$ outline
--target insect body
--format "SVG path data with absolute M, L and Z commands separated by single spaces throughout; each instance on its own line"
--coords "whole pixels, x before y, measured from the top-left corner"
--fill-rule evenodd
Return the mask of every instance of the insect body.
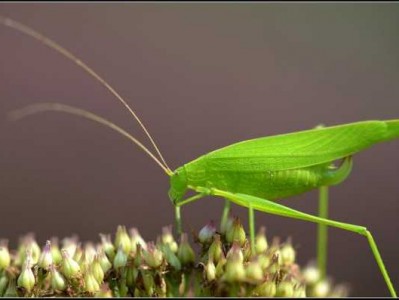
M 102 124 L 125 136 L 138 146 L 159 165 L 170 178 L 169 196 L 175 207 L 177 228 L 181 229 L 181 220 L 180 207 L 208 195 L 224 198 L 249 209 L 249 223 L 252 245 L 254 240 L 254 210 L 316 223 L 325 226 L 332 226 L 357 233 L 366 237 L 385 281 L 392 296 L 397 296 L 371 233 L 365 227 L 331 220 L 322 215 L 315 216 L 301 212 L 279 204 L 277 200 L 316 189 L 338 184 L 347 178 L 352 168 L 352 156 L 378 143 L 392 140 L 399 137 L 399 120 L 377 121 L 366 121 L 320 128 L 244 141 L 208 153 L 172 171 L 166 163 L 154 141 L 138 117 L 118 93 L 95 72 L 72 54 L 54 42 L 28 27 L 9 19 L 0 16 L 0 24 L 13 28 L 38 40 L 70 59 L 96 79 L 124 104 L 142 127 L 156 151 L 156 156 L 133 136 L 113 123 L 95 114 L 78 108 L 56 103 L 44 103 L 34 104 L 16 111 L 11 115 L 16 119 L 40 112 L 49 111 L 57 111 L 77 115 Z M 194 190 L 197 194 L 186 199 L 184 197 L 188 190 Z M 342 163 L 336 168 L 333 162 L 342 159 Z
M 255 139 L 241 142 L 222 148 L 204 155 L 192 161 L 177 169 L 171 179 L 171 189 L 170 194 L 176 204 L 180 201 L 187 187 L 192 186 L 212 187 L 229 191 L 234 193 L 238 192 L 273 200 L 295 195 L 323 186 L 328 186 L 340 183 L 349 175 L 352 165 L 351 155 L 363 150 L 379 142 L 386 141 L 399 137 L 399 120 L 390 121 L 366 121 L 336 126 Z M 331 162 L 344 158 L 344 161 L 339 168 L 332 168 Z
M 224 151 L 230 152 L 225 148 L 219 150 L 214 155 L 213 153 L 207 154 L 177 169 L 171 177 L 171 189 L 169 193 L 174 203 L 179 203 L 189 186 L 193 187 L 197 186 L 212 187 L 219 189 L 230 191 L 235 193 L 239 192 L 264 198 L 271 200 L 276 200 L 295 195 L 298 195 L 317 188 L 321 186 L 328 186 L 337 184 L 343 181 L 350 173 L 352 166 L 352 160 L 350 156 L 345 157 L 344 161 L 339 168 L 333 168 L 330 162 L 304 166 L 299 165 L 294 168 L 274 168 L 271 161 L 274 159 L 267 154 L 263 157 L 258 156 L 256 159 L 243 151 L 237 149 L 240 156 L 232 156 L 228 153 L 226 157 Z M 245 160 L 251 160 L 252 157 L 253 162 L 245 163 Z M 273 145 L 271 140 L 270 147 Z

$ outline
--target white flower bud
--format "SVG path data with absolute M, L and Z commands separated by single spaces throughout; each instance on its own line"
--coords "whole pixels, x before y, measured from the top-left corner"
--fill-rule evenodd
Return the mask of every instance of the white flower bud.
M 212 242 L 213 235 L 215 234 L 216 230 L 216 228 L 213 222 L 211 221 L 199 231 L 198 237 L 199 241 L 203 244 L 208 244 Z
M 276 295 L 277 289 L 276 283 L 273 281 L 266 281 L 257 287 L 254 292 L 255 296 L 266 297 L 273 297 Z
M 61 264 L 62 272 L 65 276 L 66 278 L 70 279 L 77 276 L 80 272 L 80 267 L 78 263 L 70 257 L 69 253 L 66 249 L 62 249 L 61 251 L 63 260 L 62 260 Z
M 296 253 L 291 243 L 289 242 L 282 247 L 280 251 L 282 263 L 285 265 L 290 265 L 294 263 L 296 258 Z
M 130 230 L 131 248 L 131 252 L 132 250 L 133 254 L 136 254 L 137 250 L 137 246 L 138 244 L 140 245 L 142 249 L 146 249 L 146 243 L 140 234 L 137 228 L 131 228 Z
M 255 239 L 255 250 L 256 254 L 260 254 L 265 252 L 267 250 L 268 246 L 268 244 L 266 236 L 266 229 L 265 227 L 261 227 Z
M 4 246 L 0 246 L 0 271 L 5 269 L 10 265 L 11 257 L 10 259 L 10 254 L 8 248 L 9 247 Z
M 49 241 L 47 241 L 39 258 L 38 264 L 39 266 L 40 267 L 46 270 L 48 270 L 50 265 L 53 264 L 53 259 L 51 251 L 51 242 Z
M 51 240 L 51 253 L 53 261 L 53 263 L 57 265 L 58 264 L 62 261 L 62 257 L 60 249 L 59 250 L 58 239 L 54 237 Z
M 258 281 L 262 279 L 263 277 L 263 271 L 260 264 L 259 265 L 258 259 L 254 259 L 247 265 L 246 270 L 246 277 L 251 280 Z
M 143 258 L 145 262 L 150 268 L 154 268 L 155 269 L 161 266 L 163 259 L 163 254 L 160 250 L 156 248 L 153 242 L 149 242 L 147 245 L 147 250 L 143 250 Z
M 84 278 L 85 286 L 85 290 L 88 292 L 93 294 L 99 291 L 100 290 L 100 286 L 98 282 L 94 276 L 90 268 L 85 272 Z
M 57 270 L 54 265 L 50 265 L 51 281 L 51 286 L 54 290 L 63 291 L 66 289 L 66 282 L 64 278 Z
M 62 240 L 62 249 L 67 251 L 69 257 L 74 258 L 76 250 L 77 250 L 78 246 L 78 240 L 77 236 L 73 236 L 71 237 L 67 237 Z
M 123 246 L 120 246 L 115 256 L 113 264 L 114 266 L 114 268 L 118 269 L 126 266 L 127 262 L 127 256 L 124 250 L 123 251 Z
M 182 233 L 181 238 L 180 244 L 178 250 L 177 255 L 179 259 L 183 266 L 184 265 L 193 264 L 195 261 L 195 255 L 194 251 L 190 245 L 188 241 L 188 237 L 186 233 Z
M 326 297 L 327 297 L 329 293 L 331 288 L 330 283 L 326 280 L 320 280 L 322 281 L 318 281 L 312 289 L 312 296 L 321 298 Z
M 92 263 L 94 259 L 96 254 L 96 250 L 93 244 L 89 242 L 89 243 L 86 244 L 85 247 L 84 251 L 85 261 L 89 263 Z
M 220 235 L 216 234 L 215 234 L 213 238 L 213 241 L 209 248 L 208 253 L 209 258 L 211 258 L 213 262 L 218 263 L 223 256 L 224 258 L 224 254 L 223 252 L 221 239 Z
M 95 257 L 91 265 L 92 271 L 92 273 L 94 277 L 100 285 L 103 282 L 104 278 L 104 272 L 100 263 L 100 260 L 98 256 L 96 254 Z
M 111 262 L 109 260 L 102 249 L 99 249 L 97 253 L 98 253 L 97 256 L 98 256 L 99 262 L 102 268 L 104 273 L 106 273 L 112 266 Z
M 110 260 L 113 260 L 115 256 L 115 248 L 111 241 L 111 236 L 109 235 L 104 234 L 100 234 L 101 241 L 102 245 L 102 247 L 105 253 Z
M 303 285 L 299 286 L 295 288 L 294 289 L 293 296 L 291 297 L 296 298 L 306 298 L 306 291 L 305 286 L 301 286 Z
M 236 218 L 233 223 L 233 224 L 226 232 L 226 238 L 227 242 L 232 243 L 236 241 L 238 242 L 240 246 L 243 246 L 246 240 L 246 236 L 245 231 L 239 219 L 237 218 Z
M 243 263 L 239 260 L 235 259 L 230 259 L 226 261 L 225 269 L 225 273 L 222 278 L 223 281 L 232 282 L 241 281 L 245 280 L 245 271 Z
M 277 287 L 276 296 L 281 297 L 293 297 L 294 292 L 294 288 L 292 282 L 288 281 L 282 281 Z
M 212 260 L 210 259 L 209 258 L 208 262 L 205 267 L 205 271 L 206 277 L 208 281 L 212 281 L 215 280 L 216 276 L 216 267 Z
M 26 260 L 22 269 L 21 273 L 18 278 L 17 285 L 24 288 L 29 292 L 32 290 L 35 284 L 35 278 L 31 268 L 31 260 L 32 260 L 31 256 L 27 256 Z
M 244 262 L 244 258 L 243 253 L 240 246 L 238 241 L 235 241 L 229 251 L 228 251 L 226 256 L 227 260 L 233 259 L 237 260 L 242 263 Z
M 132 247 L 132 243 L 128 234 L 125 226 L 123 226 L 119 225 L 117 229 L 115 240 L 115 246 L 119 249 L 121 246 L 125 254 L 129 254 L 130 251 Z
M 321 277 L 320 270 L 319 272 L 318 268 L 313 265 L 308 265 L 303 271 L 303 275 L 307 284 L 310 285 L 312 285 L 316 283 Z

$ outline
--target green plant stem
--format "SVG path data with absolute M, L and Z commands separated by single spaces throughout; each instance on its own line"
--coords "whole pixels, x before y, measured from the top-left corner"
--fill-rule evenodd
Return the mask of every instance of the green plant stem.
M 326 275 L 327 263 L 327 257 L 328 235 L 328 226 L 324 224 L 319 223 L 318 226 L 317 249 L 317 260 L 318 268 L 320 272 L 322 278 L 324 279 Z M 319 217 L 321 218 L 328 219 L 328 186 L 322 186 L 319 190 Z

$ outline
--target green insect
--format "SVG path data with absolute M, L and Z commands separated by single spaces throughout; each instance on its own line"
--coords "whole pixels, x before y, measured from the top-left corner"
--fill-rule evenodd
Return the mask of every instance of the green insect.
M 135 113 L 118 93 L 100 76 L 75 56 L 64 48 L 31 28 L 10 19 L 0 16 L 0 24 L 13 28 L 34 38 L 70 59 L 96 79 L 116 97 L 131 113 L 145 132 L 156 151 L 155 155 L 134 137 L 113 123 L 95 114 L 78 108 L 56 103 L 44 103 L 34 104 L 16 111 L 10 114 L 15 120 L 35 113 L 47 111 L 59 111 L 80 116 L 102 124 L 122 134 L 138 146 L 157 163 L 170 178 L 169 196 L 175 208 L 177 230 L 181 232 L 182 225 L 180 209 L 184 205 L 209 195 L 224 198 L 225 202 L 222 218 L 222 224 L 226 221 L 231 202 L 248 208 L 251 246 L 254 247 L 255 229 L 254 210 L 272 214 L 317 223 L 319 227 L 318 240 L 318 265 L 324 275 L 325 274 L 326 256 L 327 225 L 354 232 L 366 237 L 392 297 L 396 297 L 396 293 L 385 267 L 373 237 L 366 227 L 335 221 L 327 218 L 328 187 L 343 182 L 351 172 L 353 155 L 378 143 L 389 141 L 399 137 L 399 119 L 383 121 L 365 121 L 329 127 L 319 127 L 309 130 L 243 141 L 211 152 L 183 165 L 174 171 L 170 169 L 150 134 Z M 314 189 L 320 189 L 320 211 L 319 216 L 310 215 L 279 204 L 276 201 L 282 198 L 301 194 Z M 186 193 L 191 190 L 197 193 L 193 196 L 185 199 Z M 338 167 L 332 163 L 337 160 L 343 160 Z

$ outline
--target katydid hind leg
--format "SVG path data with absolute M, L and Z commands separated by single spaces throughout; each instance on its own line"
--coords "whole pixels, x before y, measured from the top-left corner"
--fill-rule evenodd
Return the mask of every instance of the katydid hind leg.
M 328 190 L 330 185 L 335 185 L 340 183 L 348 177 L 352 170 L 353 163 L 352 156 L 346 156 L 342 161 L 339 167 L 331 166 L 327 171 L 323 179 L 322 186 L 319 187 L 319 207 L 318 216 L 324 219 L 328 219 Z M 317 265 L 323 279 L 326 275 L 327 264 L 328 240 L 328 229 L 327 225 L 318 223 L 317 232 Z
M 397 297 L 396 293 L 377 246 L 372 235 L 366 227 L 341 222 L 319 217 L 298 211 L 272 201 L 245 194 L 233 193 L 216 189 L 211 189 L 211 194 L 215 196 L 226 198 L 239 205 L 268 213 L 285 217 L 292 218 L 338 228 L 357 233 L 366 237 L 372 252 L 382 275 L 392 297 Z
M 327 271 L 327 263 L 328 241 L 328 226 L 324 224 L 319 223 L 317 230 L 317 266 L 320 272 L 322 278 L 325 278 Z M 319 188 L 319 206 L 318 217 L 325 219 L 328 219 L 328 186 L 323 186 Z

